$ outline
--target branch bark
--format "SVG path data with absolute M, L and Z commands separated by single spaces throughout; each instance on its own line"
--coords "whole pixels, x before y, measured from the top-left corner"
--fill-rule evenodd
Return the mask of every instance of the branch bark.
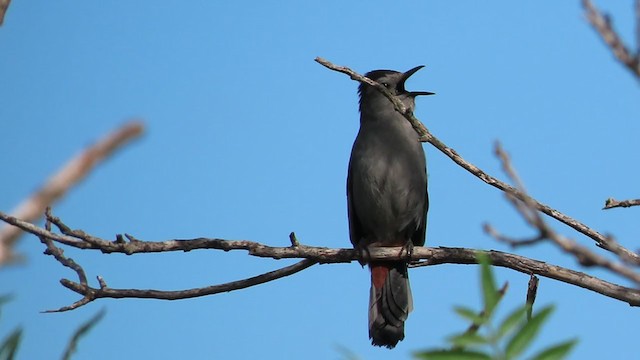
M 46 227 L 42 228 L 0 212 L 0 219 L 7 221 L 39 237 L 47 247 L 46 254 L 54 256 L 58 262 L 76 272 L 79 281 L 61 279 L 62 285 L 83 296 L 81 300 L 51 312 L 73 310 L 97 299 L 104 298 L 148 298 L 172 300 L 203 296 L 246 288 L 284 277 L 305 269 L 317 263 L 348 263 L 359 259 L 359 252 L 350 248 L 337 249 L 300 245 L 276 247 L 246 240 L 227 240 L 215 238 L 177 239 L 162 241 L 142 241 L 128 234 L 128 242 L 118 235 L 113 241 L 98 238 L 76 230 L 71 230 L 57 218 L 48 213 Z M 148 289 L 118 289 L 108 287 L 105 280 L 98 276 L 99 287 L 90 287 L 83 268 L 76 262 L 65 256 L 62 250 L 55 245 L 56 242 L 82 249 L 95 249 L 107 253 L 117 252 L 131 255 L 136 254 L 173 251 L 190 251 L 204 249 L 214 249 L 226 251 L 245 250 L 252 256 L 277 259 L 294 258 L 303 260 L 287 267 L 247 279 L 199 288 L 174 291 L 167 291 Z M 578 286 L 627 303 L 633 306 L 640 306 L 640 290 L 615 284 L 584 273 L 513 254 L 491 250 L 487 251 L 474 249 L 441 247 L 437 248 L 415 247 L 411 255 L 412 267 L 433 266 L 443 264 L 477 264 L 477 252 L 485 252 L 489 257 L 493 265 L 512 269 L 528 275 L 534 274 Z M 395 248 L 372 248 L 367 254 L 367 260 L 396 260 L 408 258 L 402 246 Z M 55 233 L 50 229 L 51 223 L 55 226 L 70 235 L 63 235 Z
M 620 201 L 613 198 L 608 198 L 605 203 L 605 205 L 602 210 L 605 210 L 610 209 L 618 207 L 628 207 L 639 206 L 640 204 L 640 199 L 634 199 L 624 200 Z

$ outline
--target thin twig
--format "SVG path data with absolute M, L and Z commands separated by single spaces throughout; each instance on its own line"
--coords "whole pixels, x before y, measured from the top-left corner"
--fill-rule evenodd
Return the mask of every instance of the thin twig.
M 217 285 L 178 291 L 167 291 L 148 289 L 115 289 L 102 286 L 105 282 L 102 279 L 100 288 L 95 288 L 65 279 L 61 279 L 61 284 L 71 290 L 83 296 L 83 299 L 91 299 L 91 301 L 101 298 L 140 298 L 166 300 L 172 300 L 185 299 L 210 295 L 242 289 L 272 281 L 294 274 L 307 268 L 317 263 L 315 260 L 305 259 L 292 265 L 249 278 Z M 89 302 L 77 302 L 72 305 L 63 307 L 56 310 L 50 310 L 46 312 L 62 312 L 72 310 L 84 305 Z
M 585 13 L 587 19 L 595 30 L 601 37 L 615 57 L 640 80 L 640 48 L 636 54 L 632 53 L 612 26 L 610 18 L 597 9 L 590 0 L 583 0 L 582 3 Z M 636 0 L 635 6 L 636 18 L 636 35 L 639 48 L 640 46 L 640 1 Z
M 539 238 L 548 239 L 563 250 L 577 259 L 579 263 L 585 266 L 599 266 L 628 279 L 640 285 L 640 274 L 628 267 L 598 255 L 591 251 L 587 248 L 578 244 L 574 241 L 559 235 L 549 227 L 539 213 L 535 209 L 535 204 L 529 200 L 531 199 L 528 195 L 523 202 L 513 198 L 508 194 L 507 198 L 512 202 L 516 209 L 530 225 L 539 231 Z M 517 184 L 519 191 L 525 193 L 524 186 L 518 175 L 513 167 L 507 154 L 497 142 L 495 149 L 496 154 L 499 158 L 503 168 L 508 177 Z M 631 252 L 618 244 L 611 243 L 611 239 L 607 239 L 607 245 L 610 250 L 618 255 L 623 260 L 631 261 L 626 254 Z
M 498 241 L 506 244 L 514 248 L 533 245 L 545 240 L 545 237 L 540 233 L 528 239 L 515 239 L 511 237 L 506 236 L 502 234 L 489 224 L 483 224 L 483 229 L 488 235 L 492 237 Z
M 327 60 L 316 56 L 315 61 L 324 66 L 332 70 L 343 73 L 350 76 L 351 79 L 371 86 L 380 92 L 392 102 L 395 109 L 409 121 L 415 130 L 420 136 L 420 141 L 424 142 L 428 142 L 432 136 L 422 122 L 420 122 L 406 106 L 384 86 L 366 77 L 359 74 L 347 67 L 335 65 Z
M 640 204 L 640 199 L 632 199 L 619 201 L 613 198 L 608 198 L 605 203 L 603 210 L 605 210 L 620 207 L 626 208 L 628 207 L 639 206 Z

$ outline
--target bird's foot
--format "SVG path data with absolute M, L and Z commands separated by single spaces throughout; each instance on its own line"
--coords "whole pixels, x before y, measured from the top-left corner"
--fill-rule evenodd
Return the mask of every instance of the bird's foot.
M 371 255 L 368 246 L 360 244 L 354 247 L 355 252 L 356 251 L 360 265 L 364 267 L 370 260 L 371 259 Z
M 412 241 L 408 240 L 401 248 L 399 256 L 401 257 L 405 256 L 407 261 L 411 261 L 412 255 L 413 255 L 414 245 Z

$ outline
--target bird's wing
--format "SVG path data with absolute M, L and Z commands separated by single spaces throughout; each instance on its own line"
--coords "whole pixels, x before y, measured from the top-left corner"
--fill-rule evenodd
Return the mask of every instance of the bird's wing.
M 358 247 L 358 245 L 362 235 L 362 231 L 360 221 L 357 216 L 353 202 L 353 190 L 352 171 L 351 160 L 348 169 L 347 183 L 346 194 L 347 194 L 348 210 L 349 228 L 350 240 L 354 247 Z
M 412 243 L 417 246 L 424 246 L 426 239 L 427 215 L 428 210 L 429 206 L 429 200 L 428 191 L 425 191 L 425 195 L 424 210 L 421 217 L 418 228 L 412 237 Z

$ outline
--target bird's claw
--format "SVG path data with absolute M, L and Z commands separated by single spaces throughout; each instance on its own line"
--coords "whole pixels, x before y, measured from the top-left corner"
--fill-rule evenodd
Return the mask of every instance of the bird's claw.
M 410 240 L 409 239 L 402 247 L 399 256 L 402 257 L 404 252 L 405 255 L 406 253 L 406 259 L 407 261 L 411 261 L 413 253 L 414 247 L 413 242 Z
M 354 248 L 357 254 L 360 265 L 364 267 L 370 260 L 371 259 L 371 255 L 368 246 L 360 244 L 359 244 Z

